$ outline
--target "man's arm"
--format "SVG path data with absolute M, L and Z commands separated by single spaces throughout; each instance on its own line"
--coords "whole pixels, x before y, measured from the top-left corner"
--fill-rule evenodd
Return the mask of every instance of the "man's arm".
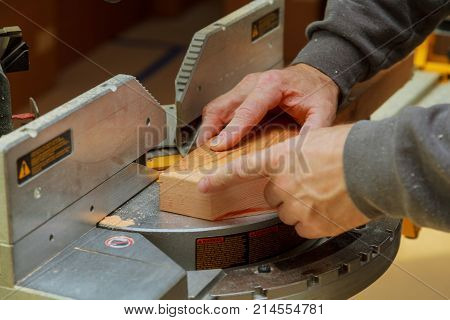
M 258 179 L 262 176 L 269 180 L 264 193 L 267 203 L 278 211 L 279 217 L 284 223 L 295 226 L 298 234 L 309 239 L 336 235 L 378 217 L 408 217 L 419 225 L 450 232 L 450 105 L 442 105 L 427 109 L 408 107 L 395 117 L 375 122 L 364 121 L 355 124 L 316 129 L 290 139 L 265 150 L 236 159 L 226 167 L 221 167 L 213 174 L 202 179 L 198 187 L 201 192 L 217 192 L 248 179 Z M 305 159 L 310 169 L 305 171 L 300 159 Z
M 382 216 L 409 217 L 417 224 L 450 231 L 450 105 L 426 109 L 407 108 L 395 117 L 377 122 L 367 122 L 310 131 L 302 148 L 291 148 L 298 144 L 293 140 L 270 148 L 268 153 L 275 157 L 275 162 L 263 154 L 256 154 L 236 160 L 231 166 L 231 175 L 228 169 L 222 169 L 214 175 L 205 178 L 198 184 L 201 192 L 215 192 L 244 179 L 254 179 L 262 174 L 271 180 L 265 194 L 268 203 L 277 208 L 281 220 L 296 227 L 299 234 L 309 238 L 335 235 L 365 222 L 367 217 L 374 218 Z M 284 100 L 289 111 L 300 115 L 296 118 L 300 123 L 323 110 L 319 107 L 328 101 L 334 106 L 336 102 L 335 89 L 328 82 L 336 83 L 344 97 L 355 83 L 366 79 L 383 68 L 388 67 L 405 56 L 427 36 L 450 11 L 449 0 L 401 0 L 395 1 L 383 0 L 345 1 L 329 0 L 325 20 L 312 25 L 309 29 L 310 42 L 294 61 L 302 68 L 307 64 L 320 71 L 319 80 L 307 88 L 309 76 L 317 74 L 307 68 L 306 78 L 296 79 L 306 73 L 301 69 L 286 69 L 266 76 L 259 75 L 246 92 L 231 92 L 211 104 L 208 113 L 228 116 L 219 124 L 209 121 L 211 136 L 217 134 L 228 121 L 233 119 L 242 104 L 249 113 L 256 111 L 260 116 Z M 271 172 L 270 165 L 284 158 L 296 162 L 300 158 L 294 156 L 300 149 L 312 165 L 310 174 L 300 171 Z M 321 114 L 322 124 L 332 123 L 330 111 Z M 305 104 L 305 99 L 291 100 L 290 92 L 313 100 Z M 247 161 L 251 168 L 262 167 L 260 172 L 243 172 Z M 235 139 L 230 143 L 222 143 L 218 150 L 227 149 L 240 139 Z M 293 163 L 286 168 L 298 168 L 303 166 Z M 268 92 L 271 104 L 265 103 Z M 261 104 L 266 109 L 257 111 Z M 239 124 L 247 128 L 244 121 Z M 322 91 L 327 87 L 333 90 Z M 302 141 L 302 137 L 294 138 Z
M 368 218 L 374 218 L 382 216 L 407 217 L 419 225 L 443 230 L 450 231 L 450 104 L 437 106 L 427 109 L 407 107 L 394 117 L 378 121 L 361 121 L 354 125 L 347 138 L 344 151 L 344 171 L 348 191 L 354 203 Z
M 282 70 L 271 70 L 257 74 L 248 75 L 235 88 L 211 102 L 204 109 L 203 122 L 199 132 L 197 143 L 202 144 L 211 138 L 217 136 L 210 148 L 217 151 L 229 149 L 238 143 L 270 110 L 279 107 L 289 114 L 299 123 L 314 128 L 330 126 L 335 118 L 339 97 L 344 100 L 350 89 L 355 83 L 366 79 L 381 69 L 386 68 L 405 56 L 427 36 L 445 16 L 450 13 L 450 0 L 329 0 L 324 21 L 314 23 L 307 31 L 312 39 L 295 60 L 294 65 Z
M 324 20 L 313 23 L 308 27 L 307 32 L 310 41 L 294 60 L 293 64 L 303 63 L 313 66 L 334 80 L 340 88 L 343 98 L 347 95 L 353 85 L 369 78 L 381 70 L 389 67 L 403 58 L 425 39 L 439 23 L 443 19 L 450 14 L 450 0 L 444 0 L 344 0 L 328 0 Z

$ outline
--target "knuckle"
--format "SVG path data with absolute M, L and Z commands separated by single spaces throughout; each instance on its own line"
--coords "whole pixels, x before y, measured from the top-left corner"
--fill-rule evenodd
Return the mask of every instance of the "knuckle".
M 238 105 L 242 100 L 242 97 L 238 94 L 230 92 L 225 94 L 218 97 L 210 102 L 203 108 L 202 113 L 203 116 L 212 116 L 221 118 L 224 114 L 228 114 L 232 109 L 234 105 Z
M 250 73 L 252 74 L 248 74 L 245 76 L 244 77 L 241 82 L 244 83 L 252 83 L 258 80 L 258 79 L 260 75 L 260 73 Z
M 260 85 L 263 86 L 270 85 L 270 86 L 274 85 L 278 85 L 281 84 L 282 80 L 282 75 L 280 71 L 276 70 L 270 70 L 261 74 L 259 81 Z
M 266 199 L 272 199 L 276 197 L 278 198 L 277 194 L 276 193 L 276 187 L 273 183 L 269 182 L 266 186 L 264 190 L 264 195 Z
M 289 225 L 294 225 L 298 222 L 295 211 L 291 210 L 292 208 L 287 204 L 282 204 L 278 209 L 278 216 L 279 218 L 284 224 Z
M 202 113 L 203 117 L 209 116 L 214 114 L 216 113 L 215 108 L 215 100 L 209 103 L 203 108 Z
M 275 208 L 279 205 L 281 201 L 279 197 L 276 193 L 274 188 L 275 188 L 273 184 L 269 182 L 266 186 L 264 190 L 264 197 L 267 203 L 270 207 Z
M 228 97 L 227 106 L 228 108 L 225 109 L 230 110 L 234 105 L 234 107 L 239 106 L 246 97 L 247 96 L 246 93 L 234 93 Z

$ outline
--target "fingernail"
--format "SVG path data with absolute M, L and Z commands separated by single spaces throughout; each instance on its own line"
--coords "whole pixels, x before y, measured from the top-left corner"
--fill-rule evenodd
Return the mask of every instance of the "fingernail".
M 219 145 L 220 140 L 219 136 L 218 136 L 214 137 L 214 138 L 210 140 L 210 146 L 214 147 L 218 145 Z

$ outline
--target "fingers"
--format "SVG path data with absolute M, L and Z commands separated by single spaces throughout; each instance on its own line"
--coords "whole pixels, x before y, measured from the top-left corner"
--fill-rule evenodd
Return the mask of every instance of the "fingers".
M 307 107 L 308 104 L 303 105 L 289 106 L 282 106 L 282 109 L 292 117 L 299 123 L 305 126 L 309 126 L 310 129 L 316 129 L 331 126 L 336 116 L 336 111 L 334 107 L 325 103 L 326 104 L 314 107 Z
M 264 192 L 264 196 L 267 203 L 271 208 L 277 208 L 281 206 L 287 199 L 288 201 L 289 194 L 279 186 L 273 183 L 273 181 L 269 181 L 266 186 Z
M 310 239 L 316 239 L 324 237 L 328 235 L 321 234 L 323 233 L 314 228 L 312 228 L 309 226 L 305 226 L 301 223 L 297 223 L 295 226 L 295 229 L 298 235 L 303 238 Z
M 209 103 L 203 110 L 202 122 L 198 135 L 196 143 L 198 146 L 202 145 L 218 133 L 228 121 L 227 116 L 228 113 L 232 113 L 240 104 L 242 101 L 238 99 L 230 92 L 230 93 L 223 95 Z
M 243 79 L 233 90 L 210 103 L 205 109 L 202 126 L 200 129 L 197 144 L 202 144 L 213 136 L 222 131 L 210 144 L 211 150 L 222 151 L 234 146 L 255 126 L 259 123 L 269 110 L 279 106 L 299 123 L 304 124 L 313 129 L 330 126 L 335 118 L 339 90 L 333 81 L 316 69 L 305 66 L 299 66 L 293 71 L 291 67 L 283 70 L 272 70 L 259 74 L 252 74 Z M 227 122 L 229 124 L 223 128 Z
M 310 110 L 307 115 L 305 121 L 304 126 L 308 126 L 311 129 L 316 129 L 331 126 L 336 117 L 336 112 L 334 108 L 333 110 L 333 107 L 326 108 L 328 107 L 323 107 L 319 108 L 311 109 Z
M 284 224 L 294 226 L 297 233 L 301 237 L 310 239 L 319 238 L 325 236 L 313 225 L 308 225 L 309 210 L 303 205 L 298 201 L 287 201 L 280 206 L 277 211 L 279 218 Z
M 236 110 L 233 117 L 230 122 L 222 131 L 211 145 L 211 149 L 215 151 L 221 151 L 226 150 L 234 146 L 255 126 L 261 121 L 268 111 L 278 106 L 282 99 L 281 80 L 276 70 L 271 72 L 267 72 L 262 75 L 254 89 Z
M 200 146 L 204 144 L 210 139 L 218 133 L 223 127 L 224 123 L 221 119 L 220 115 L 216 114 L 207 117 L 203 115 L 202 123 L 198 131 L 198 137 L 197 135 L 196 146 Z
M 243 182 L 265 177 L 258 174 L 251 174 L 247 172 L 235 171 L 240 169 L 232 169 L 228 166 L 225 166 L 220 169 L 215 174 L 206 176 L 201 179 L 198 184 L 198 191 L 205 193 L 212 193 L 224 190 L 234 185 L 241 184 Z
M 303 125 L 303 127 L 307 127 L 310 129 L 316 129 L 329 126 L 330 125 L 332 125 L 325 119 L 324 115 L 316 113 L 309 116 L 307 116 L 305 121 Z
M 311 212 L 310 208 L 300 201 L 292 200 L 290 201 L 286 201 L 277 209 L 279 218 L 284 224 L 294 226 L 298 235 L 304 238 L 311 239 L 320 238 L 337 234 L 334 228 L 326 228 L 327 225 L 322 223 L 315 213 Z
M 277 210 L 279 219 L 285 224 L 288 225 L 295 225 L 300 222 L 299 221 L 297 215 L 298 213 L 296 209 L 291 206 L 293 205 L 289 202 L 286 202 L 279 206 Z
M 258 78 L 260 74 L 256 73 L 247 75 L 241 82 L 228 92 L 212 101 L 203 109 L 202 122 L 196 142 L 198 146 L 203 144 L 218 133 L 222 129 L 225 124 L 229 122 L 235 111 L 241 104 L 255 86 Z
M 269 181 L 266 186 L 264 193 L 265 198 L 267 203 L 273 208 L 277 208 L 278 216 L 282 222 L 288 225 L 294 225 L 298 223 L 300 218 L 305 215 L 305 207 L 301 205 L 301 203 L 295 199 L 295 196 L 289 192 L 287 187 L 283 186 L 273 183 L 273 181 Z
M 217 192 L 225 189 L 231 186 L 247 181 L 260 178 L 268 177 L 270 171 L 269 171 L 268 167 L 270 164 L 270 153 L 267 148 L 264 152 L 257 152 L 250 155 L 241 157 L 224 166 L 219 167 L 215 173 L 204 177 L 198 182 L 198 188 L 200 192 L 207 193 Z
M 304 238 L 311 239 L 319 238 L 331 235 L 327 233 L 320 229 L 320 224 L 316 223 L 311 223 L 311 220 L 316 220 L 314 216 L 315 215 L 310 212 L 309 208 L 300 202 L 295 200 L 284 203 L 278 209 L 278 214 L 279 218 L 284 224 L 294 226 L 296 231 L 299 236 Z
M 279 219 L 285 224 L 288 225 L 295 226 L 296 232 L 302 237 L 311 239 L 334 235 L 335 231 L 322 217 L 307 204 L 297 199 L 294 194 L 289 193 L 290 187 L 274 184 L 273 182 L 269 182 L 266 187 L 265 192 L 265 199 L 271 207 L 276 207 Z

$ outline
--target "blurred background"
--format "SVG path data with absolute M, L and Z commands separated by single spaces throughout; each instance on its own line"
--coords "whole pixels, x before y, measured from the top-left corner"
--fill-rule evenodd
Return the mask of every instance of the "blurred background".
M 28 97 L 34 97 L 42 113 L 46 112 L 100 83 L 118 73 L 130 74 L 138 77 L 162 104 L 174 103 L 174 79 L 192 37 L 195 32 L 250 1 L 248 0 L 127 0 L 112 4 L 102 0 L 5 0 L 0 3 L 0 23 L 2 27 L 16 25 L 22 28 L 24 39 L 30 47 L 30 70 L 26 72 L 12 73 L 8 75 L 11 84 L 13 113 L 29 112 Z M 304 29 L 309 23 L 322 17 L 325 5 L 325 0 L 287 0 L 285 61 L 291 61 L 306 42 Z

